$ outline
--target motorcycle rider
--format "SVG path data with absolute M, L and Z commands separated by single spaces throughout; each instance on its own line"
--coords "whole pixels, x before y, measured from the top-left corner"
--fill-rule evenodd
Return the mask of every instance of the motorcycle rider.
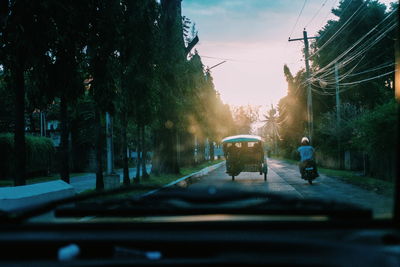
M 302 178 L 304 178 L 304 172 L 305 168 L 307 165 L 313 167 L 317 178 L 318 177 L 319 177 L 314 157 L 314 149 L 310 144 L 309 140 L 307 137 L 303 137 L 301 141 L 301 145 L 297 150 L 300 154 L 300 159 L 299 168 Z

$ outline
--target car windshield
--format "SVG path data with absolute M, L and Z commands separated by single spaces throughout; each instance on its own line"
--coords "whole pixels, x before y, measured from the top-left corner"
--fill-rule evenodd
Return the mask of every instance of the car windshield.
M 388 0 L 287 0 L 277 1 L 255 0 L 185 0 L 33 1 L 1 0 L 0 17 L 0 219 L 18 213 L 30 218 L 29 211 L 36 210 L 44 222 L 53 222 L 58 217 L 74 218 L 75 222 L 96 221 L 103 216 L 117 221 L 124 217 L 139 217 L 142 222 L 156 218 L 170 221 L 187 220 L 217 220 L 271 219 L 275 215 L 280 219 L 317 220 L 331 217 L 393 219 L 396 172 L 397 116 L 395 77 L 398 30 L 398 2 Z

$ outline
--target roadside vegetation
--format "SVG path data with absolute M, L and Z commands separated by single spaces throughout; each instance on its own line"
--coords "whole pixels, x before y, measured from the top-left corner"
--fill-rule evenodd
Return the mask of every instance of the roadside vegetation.
M 225 160 L 217 160 L 211 161 L 204 162 L 196 166 L 189 167 L 185 167 L 181 168 L 181 174 L 176 174 L 156 175 L 150 174 L 148 179 L 143 179 L 140 184 L 142 186 L 151 186 L 157 188 L 162 187 L 177 180 L 186 176 L 192 174 L 210 166 L 223 162 Z M 108 199 L 125 198 L 146 193 L 150 190 L 144 190 L 139 189 L 133 190 L 128 192 L 117 194 L 107 197 L 102 197 L 99 199 Z M 89 190 L 85 190 L 79 194 L 85 194 L 92 193 L 96 191 L 95 189 L 91 189 Z M 134 179 L 132 179 L 131 183 L 134 184 Z
M 305 68 L 294 74 L 286 64 L 283 69 L 288 85 L 287 95 L 280 100 L 277 107 L 271 106 L 265 117 L 262 133 L 267 141 L 269 154 L 287 159 L 297 160 L 297 149 L 303 136 L 310 137 L 313 146 L 316 150 L 316 157 L 319 165 L 332 175 L 375 191 L 383 192 L 392 185 L 395 177 L 396 165 L 395 155 L 396 151 L 398 107 L 394 96 L 395 43 L 398 27 L 398 3 L 394 2 L 387 7 L 378 1 L 354 0 L 342 0 L 337 7 L 331 10 L 335 18 L 327 22 L 319 31 L 316 39 L 310 40 L 309 62 L 311 66 L 308 78 Z M 313 126 L 313 136 L 309 136 L 308 124 L 308 84 L 312 93 Z M 334 171 L 330 169 L 342 170 L 347 169 L 352 171 Z M 363 173 L 363 177 L 353 173 Z
M 32 164 L 32 160 L 39 159 L 51 173 L 58 173 L 62 180 L 69 183 L 71 174 L 89 169 L 96 174 L 96 188 L 101 191 L 104 187 L 106 129 L 108 115 L 112 118 L 115 168 L 123 168 L 124 185 L 129 185 L 132 180 L 128 171 L 131 155 L 136 154 L 136 168 L 142 170 L 143 176 L 136 175 L 135 182 L 141 182 L 147 179 L 145 164 L 151 158 L 155 177 L 173 176 L 185 172 L 186 167 L 206 161 L 205 148 L 208 143 L 210 156 L 214 159 L 214 145 L 223 137 L 237 132 L 230 107 L 223 103 L 214 86 L 212 77 L 195 48 L 199 40 L 195 23 L 181 14 L 180 0 L 146 0 L 106 1 L 102 0 L 71 2 L 47 0 L 42 1 L 17 1 L 14 5 L 5 0 L 0 21 L 0 88 L 0 133 L 6 133 L 11 148 L 2 156 L 10 169 L 0 180 L 12 179 L 15 186 L 27 184 L 38 173 L 32 173 L 30 169 L 40 165 Z M 56 142 L 50 162 L 46 162 L 39 157 L 30 157 L 30 151 L 39 150 L 39 145 L 30 146 L 30 140 L 33 135 L 52 137 Z M 45 122 L 51 123 L 52 128 L 42 127 Z M 193 151 L 198 150 L 196 158 Z

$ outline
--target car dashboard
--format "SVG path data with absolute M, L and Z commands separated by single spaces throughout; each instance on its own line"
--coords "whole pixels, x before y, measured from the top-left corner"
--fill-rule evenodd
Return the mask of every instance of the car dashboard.
M 210 266 L 233 265 L 259 266 L 263 265 L 290 266 L 400 266 L 400 231 L 387 221 L 316 221 L 277 220 L 273 221 L 249 220 L 205 220 L 153 222 L 149 221 L 123 222 L 43 223 L 35 223 L 11 225 L 1 225 L 0 230 L 0 266 L 19 266 L 23 265 L 36 266 L 177 266 Z

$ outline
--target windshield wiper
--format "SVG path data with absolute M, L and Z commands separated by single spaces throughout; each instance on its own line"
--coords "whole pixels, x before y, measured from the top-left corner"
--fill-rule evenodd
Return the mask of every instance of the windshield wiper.
M 224 189 L 218 189 L 214 186 L 211 186 L 198 189 L 176 188 L 166 189 L 152 195 L 122 199 L 115 199 L 96 202 L 79 202 L 72 205 L 61 206 L 55 210 L 56 217 L 81 217 L 86 216 L 109 217 L 127 217 L 160 216 L 199 215 L 221 214 L 242 215 L 283 215 L 306 216 L 311 215 L 315 216 L 319 215 L 331 218 L 362 219 L 372 219 L 372 211 L 350 204 L 333 201 L 310 199 L 304 199 L 281 195 L 256 191 Z

